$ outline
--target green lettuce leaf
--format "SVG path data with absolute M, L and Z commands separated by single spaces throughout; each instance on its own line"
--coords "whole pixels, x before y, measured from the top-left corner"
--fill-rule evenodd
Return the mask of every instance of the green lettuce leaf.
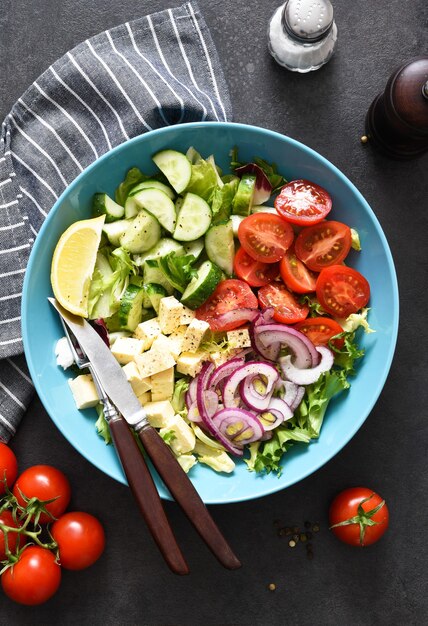
M 100 402 L 96 407 L 97 415 L 98 413 L 98 418 L 95 424 L 96 429 L 98 434 L 103 438 L 106 445 L 112 444 L 112 439 L 109 427 L 104 415 L 103 407 Z
M 186 189 L 186 191 L 193 193 L 201 197 L 207 201 L 209 201 L 214 191 L 218 185 L 219 176 L 215 164 L 212 159 L 208 160 L 203 159 L 199 153 L 193 148 L 189 148 L 186 155 L 192 164 L 191 169 L 191 176 L 190 181 Z
M 355 338 L 355 331 L 353 332 L 344 332 L 332 337 L 329 343 L 329 347 L 335 352 L 335 361 L 334 359 L 335 366 L 340 368 L 345 376 L 351 375 L 351 376 L 355 375 L 355 361 L 363 357 L 364 353 L 364 349 L 360 349 L 357 344 Z M 338 348 L 331 342 L 336 338 L 344 338 L 344 344 L 342 348 Z
M 174 390 L 171 402 L 172 407 L 173 406 L 175 413 L 179 414 L 183 417 L 187 416 L 187 411 L 185 403 L 185 396 L 187 391 L 189 387 L 189 380 L 185 377 L 178 379 L 175 383 Z
M 218 187 L 214 189 L 211 199 L 211 207 L 213 216 L 212 219 L 212 224 L 216 225 L 229 219 L 232 211 L 232 205 L 239 183 L 239 177 L 233 177 L 225 183 L 222 187 Z
M 117 188 L 115 192 L 115 201 L 119 204 L 123 206 L 131 189 L 138 184 L 150 178 L 150 177 L 141 172 L 137 167 L 133 167 L 128 171 L 124 180 Z
M 173 250 L 172 252 L 163 257 L 158 260 L 159 267 L 167 279 L 174 287 L 174 288 L 183 293 L 193 277 L 197 275 L 197 271 L 193 266 L 195 259 L 194 255 L 184 255 L 178 256 Z

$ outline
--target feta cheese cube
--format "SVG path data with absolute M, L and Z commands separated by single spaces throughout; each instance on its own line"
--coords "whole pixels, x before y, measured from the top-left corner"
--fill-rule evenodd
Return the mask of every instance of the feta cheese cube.
M 171 419 L 169 420 L 167 426 L 163 428 L 159 431 L 161 436 L 172 431 L 174 435 L 169 444 L 173 451 L 177 454 L 181 454 L 192 451 L 195 445 L 195 435 L 193 431 L 180 415 L 176 415 Z
M 174 390 L 174 366 L 164 371 L 151 376 L 151 387 L 152 401 L 159 401 L 168 400 L 172 397 Z
M 195 317 L 195 312 L 187 307 L 184 306 L 184 309 L 181 315 L 180 322 L 181 325 L 187 325 L 191 323 L 191 322 Z
M 55 348 L 56 364 L 64 369 L 64 370 L 70 367 L 74 362 L 74 358 L 69 345 L 67 337 L 63 337 L 57 341 Z
M 226 362 L 231 358 L 229 352 L 227 351 L 219 351 L 217 352 L 213 352 L 209 354 L 209 360 L 213 362 L 216 367 L 218 367 Z
M 151 349 L 142 354 L 136 355 L 134 360 L 137 365 L 141 378 L 146 378 L 153 375 L 168 369 L 175 365 L 175 360 L 170 352 L 163 352 Z
M 195 318 L 188 326 L 187 330 L 184 336 L 182 347 L 182 352 L 196 352 L 198 349 L 205 333 L 209 328 L 209 324 L 203 320 L 199 320 Z
M 131 386 L 135 394 L 138 396 L 150 390 L 151 386 L 150 378 L 141 379 L 140 373 L 136 364 L 134 360 L 122 367 L 127 379 Z
M 177 372 L 194 377 L 199 373 L 202 368 L 204 361 L 209 360 L 209 354 L 200 350 L 199 352 L 182 352 L 177 361 Z
M 118 337 L 111 348 L 111 353 L 115 356 L 119 363 L 124 365 L 134 360 L 135 357 L 140 354 L 143 350 L 143 341 L 135 338 L 127 337 Z
M 169 352 L 176 360 L 181 352 L 182 338 L 177 337 L 173 337 L 174 333 L 172 335 L 166 336 L 162 334 L 157 337 L 154 341 L 152 345 L 152 349 L 162 352 Z
M 78 410 L 94 407 L 98 404 L 99 400 L 98 394 L 91 375 L 87 374 L 83 374 L 78 376 L 74 379 L 67 380 L 71 389 L 76 406 Z
M 148 402 L 149 403 L 151 400 L 151 395 L 150 391 L 147 391 L 137 396 L 140 403 L 144 408 Z
M 184 308 L 184 306 L 173 296 L 161 298 L 159 306 L 159 313 L 158 317 L 159 323 L 162 333 L 166 334 L 170 334 L 181 325 L 181 318 Z
M 177 359 L 179 355 L 183 350 L 183 343 L 185 334 L 187 329 L 187 325 L 181 325 L 168 337 L 172 345 L 172 353 Z
M 157 317 L 144 322 L 140 323 L 136 328 L 134 332 L 134 336 L 139 339 L 143 341 L 143 351 L 150 349 L 156 337 L 162 333 Z
M 248 328 L 239 328 L 234 330 L 227 332 L 227 337 L 228 343 L 230 348 L 238 348 L 243 349 L 251 347 L 251 340 Z
M 177 457 L 177 460 L 180 465 L 185 472 L 188 473 L 191 468 L 197 463 L 197 461 L 196 457 L 192 454 L 182 454 Z
M 170 420 L 174 418 L 175 413 L 174 409 L 169 401 L 151 401 L 146 404 L 144 408 L 147 416 L 148 420 L 152 427 L 157 428 L 161 428 L 166 427 Z

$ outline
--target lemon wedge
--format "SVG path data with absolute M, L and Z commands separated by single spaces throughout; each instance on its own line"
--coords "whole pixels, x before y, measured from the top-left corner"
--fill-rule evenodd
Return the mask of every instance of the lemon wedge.
M 54 251 L 51 269 L 51 283 L 55 298 L 66 310 L 78 316 L 87 317 L 88 313 L 88 299 L 90 284 L 95 265 L 98 248 L 100 243 L 105 217 L 104 215 L 93 219 L 83 220 L 73 223 L 61 236 Z

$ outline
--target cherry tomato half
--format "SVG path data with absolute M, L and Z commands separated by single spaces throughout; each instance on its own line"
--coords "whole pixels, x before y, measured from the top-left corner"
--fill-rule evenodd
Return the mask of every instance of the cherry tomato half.
M 363 275 L 353 268 L 341 265 L 335 265 L 322 270 L 318 277 L 316 285 L 316 294 L 319 302 L 326 312 L 336 317 L 342 318 L 358 311 L 368 303 L 370 296 L 370 287 L 368 282 Z
M 214 291 L 204 304 L 195 311 L 196 318 L 202 320 L 207 321 L 210 325 L 211 330 L 216 331 L 225 331 L 232 330 L 242 325 L 243 321 L 232 322 L 226 325 L 218 322 L 217 318 L 224 313 L 241 308 L 258 308 L 258 302 L 256 297 L 247 283 L 241 280 L 233 279 L 227 279 L 219 283 Z
M 6 481 L 8 488 L 11 488 L 16 479 L 18 471 L 18 465 L 16 457 L 11 448 L 4 443 L 0 442 L 0 496 L 4 494 L 6 489 L 4 479 L 6 476 Z
M 339 323 L 327 317 L 316 317 L 312 318 L 309 318 L 295 325 L 296 330 L 304 333 L 311 341 L 314 345 L 318 346 L 322 345 L 327 346 L 330 339 L 334 336 L 343 332 L 343 330 Z M 334 345 L 338 348 L 342 348 L 344 344 L 344 340 L 343 337 L 338 339 L 334 340 Z
M 332 207 L 332 201 L 328 192 L 317 184 L 301 179 L 292 181 L 283 187 L 274 202 L 275 208 L 280 216 L 291 223 L 303 226 L 315 224 L 323 220 L 330 211 Z
M 345 489 L 335 497 L 331 504 L 329 512 L 329 519 L 330 527 L 336 537 L 345 543 L 359 547 L 363 547 L 377 542 L 387 530 L 389 523 L 389 511 L 387 506 L 379 495 L 368 488 L 359 487 Z M 375 525 L 366 524 L 367 519 L 371 520 Z
M 298 258 L 302 261 L 312 270 L 318 272 L 324 268 L 333 265 L 338 265 L 345 259 L 351 248 L 351 230 L 347 225 L 336 221 L 325 221 L 316 225 L 305 228 L 300 232 L 295 242 L 295 251 Z
M 279 275 L 279 268 L 277 264 L 265 263 L 255 260 L 245 252 L 244 248 L 240 247 L 235 255 L 234 262 L 234 271 L 238 278 L 244 280 L 252 287 L 260 287 L 268 284 L 276 279 Z
M 286 324 L 293 324 L 305 319 L 309 312 L 309 307 L 300 304 L 295 297 L 286 287 L 283 283 L 273 283 L 261 288 L 258 293 L 258 297 L 261 308 L 273 307 L 274 311 L 273 316 L 274 320 Z
M 25 506 L 25 502 L 22 497 L 20 492 L 30 499 L 34 497 L 40 500 L 49 500 L 55 497 L 54 501 L 46 505 L 46 509 L 52 516 L 45 513 L 40 514 L 40 523 L 47 523 L 52 521 L 52 517 L 57 518 L 64 513 L 69 503 L 71 496 L 71 490 L 69 482 L 65 475 L 59 470 L 53 467 L 46 465 L 36 465 L 25 470 L 18 478 L 13 489 L 13 493 L 17 499 L 20 505 Z
M 14 531 L 7 532 L 7 542 L 9 551 L 13 554 L 16 552 L 17 547 L 24 545 L 25 541 L 24 538 Z M 0 523 L 6 526 L 13 528 L 19 528 L 19 523 L 14 520 L 12 513 L 8 510 L 3 510 L 5 511 L 0 512 Z M 0 561 L 6 560 L 6 554 L 5 537 L 3 532 L 0 527 Z
M 59 548 L 59 557 L 61 566 L 70 570 L 81 570 L 86 568 L 96 562 L 103 552 L 105 547 L 105 535 L 103 527 L 96 517 L 84 512 L 67 512 L 51 525 L 50 531 Z
M 37 546 L 29 546 L 22 553 L 17 563 L 16 563 L 2 574 L 1 579 L 2 587 L 7 596 L 18 603 L 26 605 L 38 605 L 44 603 L 54 595 L 58 589 L 61 581 L 61 569 L 55 559 L 55 555 L 50 550 Z
M 280 273 L 283 281 L 290 290 L 297 293 L 307 293 L 315 291 L 316 280 L 317 276 L 310 270 L 306 266 L 296 255 L 294 250 L 294 246 L 293 246 L 287 250 L 285 255 L 280 262 Z
M 282 258 L 294 239 L 294 232 L 290 224 L 275 215 L 261 212 L 250 215 L 241 222 L 238 229 L 238 237 L 242 247 L 254 260 L 266 263 L 276 263 Z

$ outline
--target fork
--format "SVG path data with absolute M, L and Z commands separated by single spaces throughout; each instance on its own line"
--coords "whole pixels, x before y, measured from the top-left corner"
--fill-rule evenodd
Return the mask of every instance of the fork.
M 103 387 L 86 354 L 75 336 L 60 316 L 61 322 L 74 360 L 79 370 L 88 369 L 92 377 L 99 398 L 103 408 L 105 418 L 109 426 L 114 444 L 132 492 L 149 529 L 167 564 L 174 573 L 182 575 L 189 573 L 189 569 L 176 540 L 167 518 L 158 492 L 146 463 L 133 434 L 127 423 L 110 400 Z

